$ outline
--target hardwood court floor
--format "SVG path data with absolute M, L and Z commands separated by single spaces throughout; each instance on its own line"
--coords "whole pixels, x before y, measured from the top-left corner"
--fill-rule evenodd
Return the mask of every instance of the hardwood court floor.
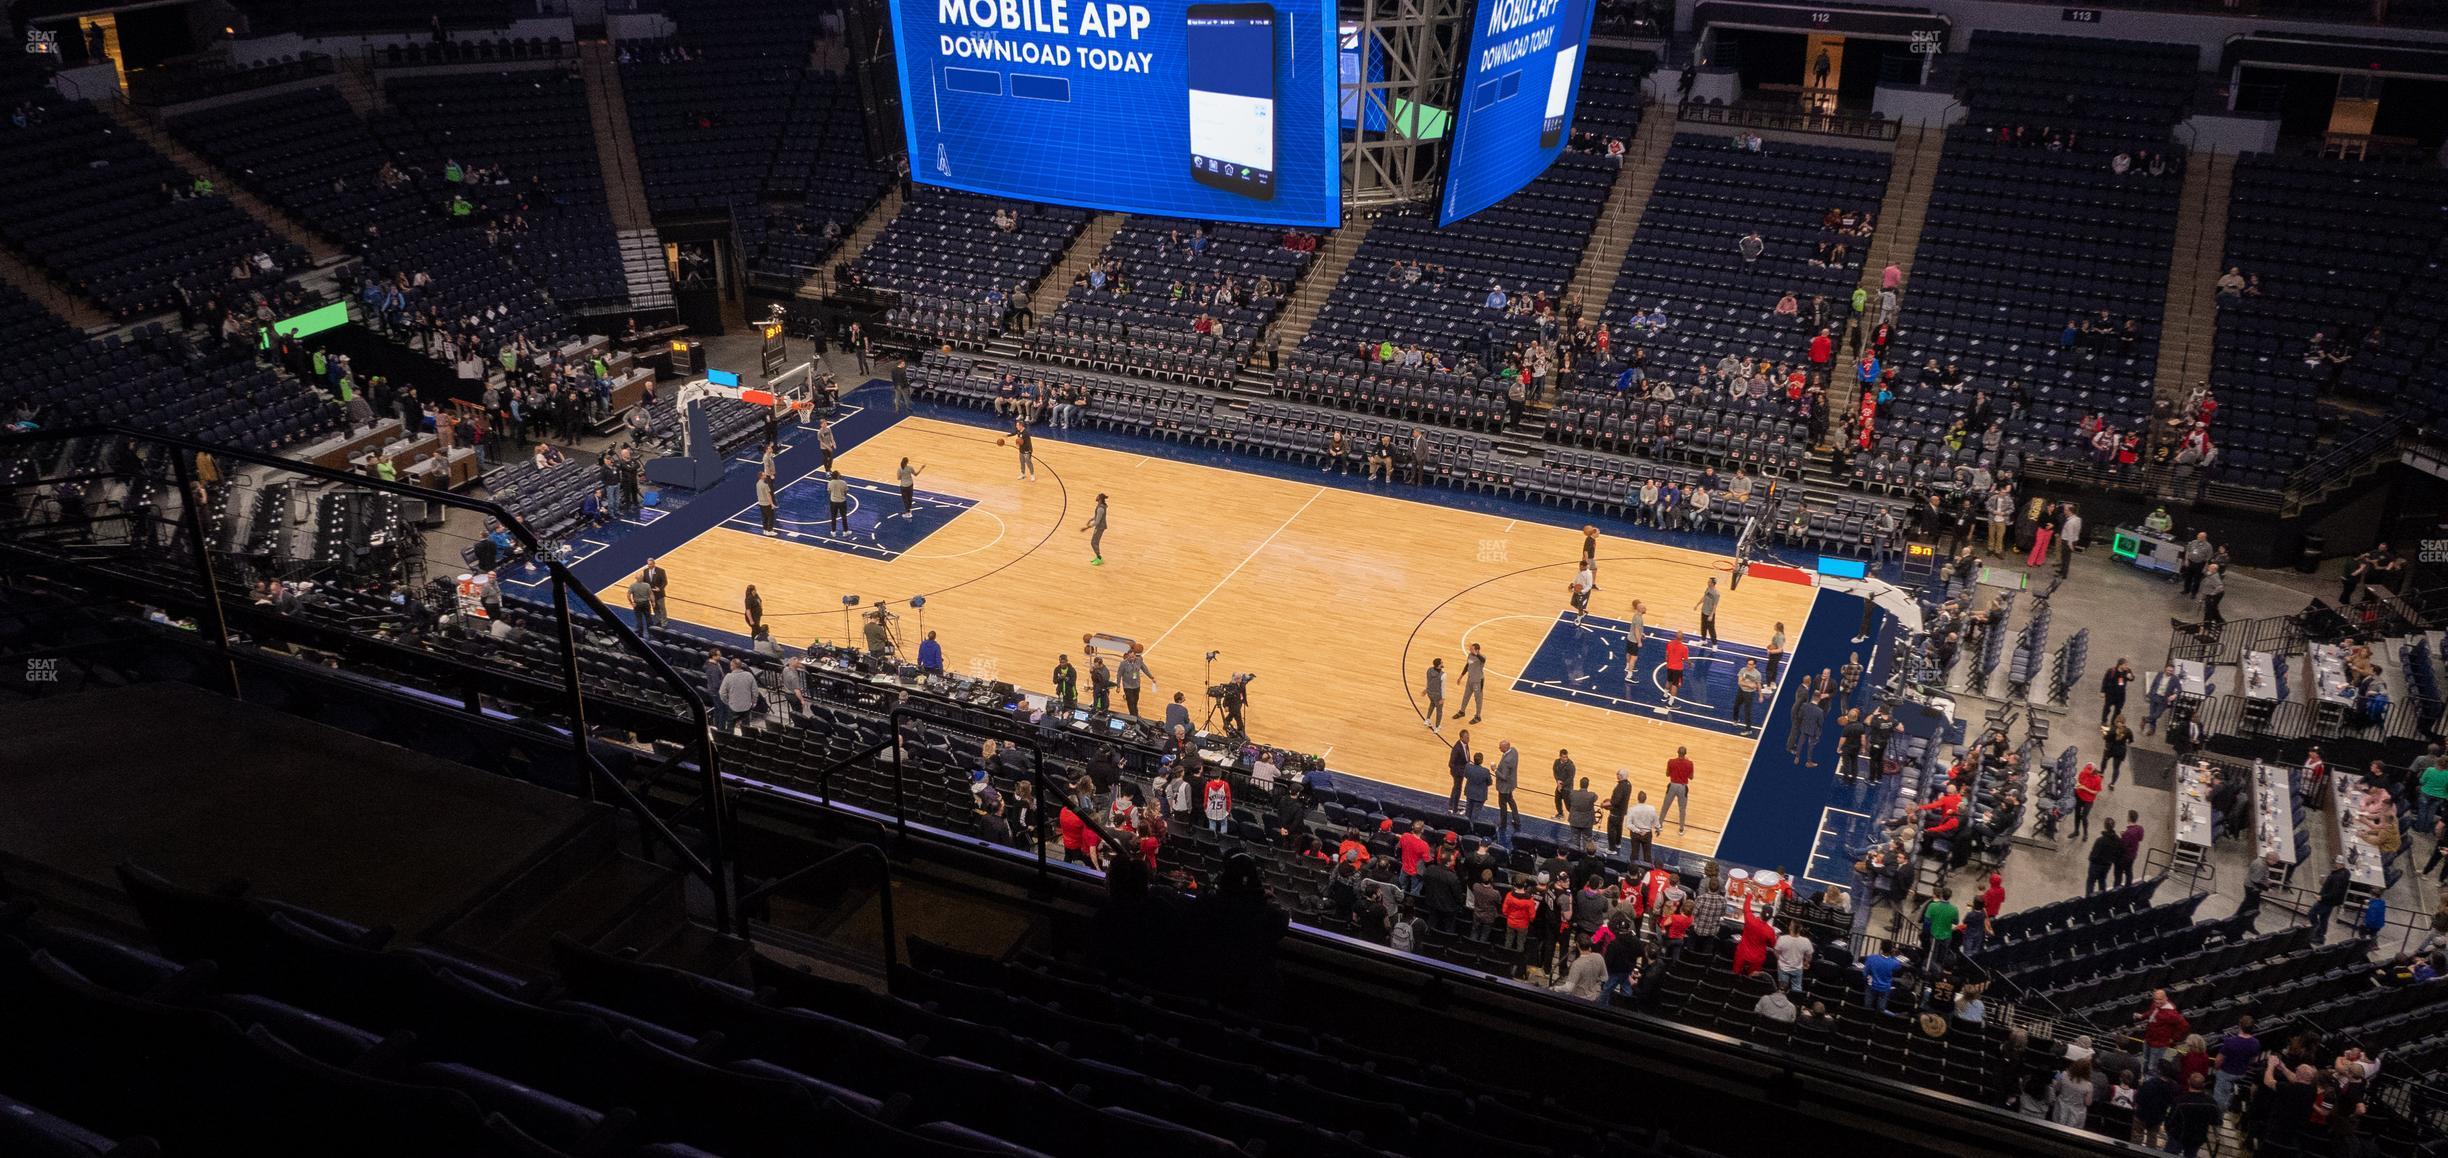
M 921 621 L 902 602 L 925 593 L 924 629 L 938 633 L 950 668 L 1045 692 L 1057 653 L 1068 653 L 1085 673 L 1082 638 L 1093 631 L 1142 641 L 1158 681 L 1139 706 L 1150 717 L 1178 690 L 1203 718 L 1207 650 L 1221 651 L 1212 673 L 1256 672 L 1248 723 L 1259 741 L 1326 755 L 1334 770 L 1443 794 L 1453 724 L 1434 732 L 1421 719 L 1421 670 L 1436 655 L 1453 671 L 1448 704 L 1457 701 L 1464 644 L 1477 641 L 1489 655 L 1488 708 L 1472 740 L 1493 764 L 1499 738 L 1523 749 L 1520 802 L 1533 817 L 1552 812 L 1552 759 L 1567 748 L 1603 799 L 1621 765 L 1654 802 L 1663 797 L 1665 761 L 1685 745 L 1696 763 L 1688 836 L 1664 843 L 1709 855 L 1743 785 L 1755 738 L 1513 690 L 1511 684 L 1563 609 L 1582 541 L 1577 527 L 1514 520 L 1380 495 L 1039 438 L 1037 480 L 1016 480 L 1016 453 L 983 428 L 911 417 L 839 456 L 845 475 L 888 482 L 902 455 L 925 468 L 919 488 L 974 499 L 977 505 L 891 562 L 717 526 L 666 555 L 674 619 L 740 632 L 743 585 L 756 584 L 779 640 L 844 640 L 843 593 L 892 601 L 913 650 Z M 1726 574 L 1726 557 L 1641 540 L 1602 539 L 1595 615 L 1624 618 L 1634 597 L 1646 601 L 1650 628 L 1697 631 L 1696 602 L 1708 576 Z M 1717 619 L 1722 639 L 1759 646 L 1781 620 L 1795 649 L 1815 591 L 1804 585 L 1754 580 L 1724 595 Z M 1082 525 L 1099 491 L 1111 495 L 1105 565 L 1092 568 Z M 622 606 L 627 575 L 602 593 Z

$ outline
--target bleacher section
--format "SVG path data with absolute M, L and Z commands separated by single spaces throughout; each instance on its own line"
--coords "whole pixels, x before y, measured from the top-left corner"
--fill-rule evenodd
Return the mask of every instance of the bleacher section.
M 1315 235 L 1260 226 L 1201 223 L 1176 219 L 1133 217 L 1110 239 L 1094 270 L 1075 280 L 1058 310 L 1028 335 L 1026 347 L 1031 356 L 1046 360 L 1229 389 L 1235 366 L 1250 358 L 1314 253 Z
M 512 231 L 503 248 L 564 306 L 616 306 L 625 302 L 627 290 L 599 167 L 583 84 L 575 72 L 549 68 L 492 75 L 393 76 L 384 83 L 391 100 L 418 127 L 438 158 L 428 166 L 438 171 L 442 160 L 455 160 L 465 166 L 504 167 L 506 183 L 493 192 L 507 195 L 526 228 Z
M 156 323 L 139 328 L 133 336 L 90 341 L 38 304 L 11 289 L 0 287 L 0 337 L 5 337 L 13 356 L 0 369 L 0 413 L 13 422 L 22 413 L 45 425 L 117 423 L 258 449 L 296 447 L 340 429 L 342 419 L 333 400 L 269 365 L 258 363 L 242 343 L 202 349 Z
M 1814 312 L 1824 312 L 1830 330 L 1842 334 L 1885 189 L 1889 160 L 1884 154 L 1778 143 L 1754 154 L 1736 147 L 1732 138 L 1678 133 L 1668 153 L 1605 309 L 1611 355 L 1571 386 L 1550 416 L 1549 438 L 1573 445 L 1644 452 L 1667 430 L 1662 450 L 1728 464 L 1746 463 L 1775 476 L 1797 477 L 1815 425 L 1827 422 L 1824 401 L 1810 410 L 1791 379 L 1807 370 Z M 1765 250 L 1757 262 L 1745 262 L 1736 246 L 1751 231 L 1759 232 Z M 1737 395 L 1720 369 L 1760 381 L 1756 391 Z M 1797 299 L 1791 317 L 1775 313 L 1782 295 Z M 1651 380 L 1665 382 L 1674 400 L 1663 400 Z M 1639 375 L 1618 382 L 1638 358 Z
M 1036 956 L 997 965 L 912 943 L 920 966 L 896 974 L 893 996 L 792 970 L 758 954 L 734 984 L 555 940 L 553 973 L 531 980 L 430 946 L 394 947 L 391 932 L 227 889 L 206 893 L 122 865 L 121 875 L 156 944 L 142 948 L 11 913 L 0 941 L 0 989 L 14 1048 L 0 1064 L 0 1083 L 45 1116 L 11 1115 L 7 1128 L 57 1154 L 63 1136 L 99 1155 L 113 1138 L 148 1135 L 175 1153 L 302 1153 L 335 1146 L 360 1155 L 800 1155 L 815 1136 L 850 1152 L 940 1157 L 1279 1153 L 1366 1157 L 1389 1152 L 1446 1158 L 1504 1152 L 1703 1156 L 1644 1127 L 1541 1102 L 1530 1087 L 1393 1057 L 1331 1031 L 1301 1030 L 1167 997 Z
M 2437 298 L 2421 292 L 2448 229 L 2439 207 L 2448 201 L 2448 172 L 2432 166 L 2342 162 L 2255 154 L 2238 158 L 2220 267 L 2260 280 L 2257 295 L 2221 295 L 2211 379 L 2219 405 L 2210 433 L 2221 454 L 2212 476 L 2242 485 L 2276 490 L 2312 454 L 2324 427 L 2321 397 L 2343 393 L 2384 404 L 2396 403 L 2423 368 L 2438 333 Z
M 2118 470 L 2114 455 L 2096 456 L 2084 420 L 2096 416 L 2117 437 L 2140 434 L 2150 421 L 2161 312 L 2182 180 L 2182 157 L 2169 135 L 2183 102 L 2170 98 L 2170 85 L 2190 90 L 2192 50 L 2132 42 L 1981 32 L 1962 71 L 1970 79 L 1968 120 L 1949 130 L 1896 339 L 1884 366 L 1896 372 L 1895 401 L 1881 419 L 1876 448 L 1889 462 L 1933 471 L 1990 457 L 1974 428 L 1954 452 L 1943 441 L 1956 420 L 2002 423 L 2003 451 Z M 1925 367 L 1931 362 L 1960 364 L 1968 388 L 1946 394 Z M 2153 153 L 2162 171 L 2132 161 L 2135 148 Z M 2132 164 L 2124 175 L 2112 170 L 2120 153 Z M 2182 70 L 2170 67 L 2176 50 L 2188 57 Z M 1987 407 L 1975 407 L 1975 391 L 1988 395 Z
M 1375 349 L 1380 342 L 1419 346 L 1455 369 L 1476 362 L 1478 378 L 1492 375 L 1504 358 L 1538 329 L 1525 303 L 1535 295 L 1558 295 L 1568 286 L 1590 231 L 1604 207 L 1617 168 L 1603 158 L 1567 151 L 1547 173 L 1494 208 L 1440 231 L 1431 212 L 1393 214 L 1377 222 L 1329 297 L 1303 342 L 1306 349 L 1342 354 Z M 1525 304 L 1520 310 L 1497 311 L 1484 304 L 1493 286 Z M 1413 262 L 1426 270 L 1416 280 L 1405 276 Z
M 90 103 L 62 99 L 34 70 L 19 63 L 0 70 L 0 103 L 33 110 L 25 126 L 0 133 L 0 170 L 10 175 L 10 209 L 0 224 L 0 236 L 39 267 L 122 319 L 182 308 L 272 283 L 306 264 L 307 254 L 277 237 L 223 197 L 195 187 L 196 177 L 182 171 Z
M 954 191 L 926 187 L 913 194 L 892 221 L 842 273 L 844 283 L 895 295 L 889 324 L 898 332 L 924 337 L 923 345 L 945 340 L 976 347 L 997 331 L 1010 304 L 1024 302 L 1081 231 L 1090 214 L 1076 208 L 1005 201 Z M 1005 231 L 994 222 L 997 213 L 1011 213 L 1015 227 Z
M 830 257 L 839 244 L 876 205 L 889 185 L 889 178 L 869 157 L 862 107 L 853 81 L 830 73 L 803 73 L 763 193 L 768 206 L 786 200 L 792 204 L 786 209 L 769 208 L 761 248 L 753 260 L 754 272 L 795 288 Z

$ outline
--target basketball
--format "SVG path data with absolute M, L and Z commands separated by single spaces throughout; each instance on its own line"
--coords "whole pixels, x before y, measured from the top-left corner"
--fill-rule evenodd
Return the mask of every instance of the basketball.
M 1006 438 L 998 437 L 995 444 L 999 447 L 1006 445 Z

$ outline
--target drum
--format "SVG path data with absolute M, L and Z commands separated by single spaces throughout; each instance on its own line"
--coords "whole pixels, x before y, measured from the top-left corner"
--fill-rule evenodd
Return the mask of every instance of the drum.
M 1751 896 L 1753 888 L 1750 870 L 1739 868 L 1729 870 L 1726 890 L 1726 894 L 1730 900 L 1738 902 Z
M 1761 903 L 1773 903 L 1781 893 L 1782 875 L 1772 870 L 1762 870 L 1753 876 L 1754 898 Z

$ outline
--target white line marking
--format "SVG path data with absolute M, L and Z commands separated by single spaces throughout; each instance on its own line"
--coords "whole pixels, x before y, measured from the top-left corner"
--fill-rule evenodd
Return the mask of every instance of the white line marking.
M 986 543 L 964 551 L 940 554 L 930 554 L 913 551 L 906 551 L 899 557 L 911 559 L 954 559 L 978 553 L 989 549 L 1000 543 L 1008 534 L 1008 524 L 997 515 L 981 506 L 972 506 L 969 511 L 994 520 L 997 524 L 997 530 L 993 538 Z M 955 516 L 952 522 L 957 522 L 961 516 Z M 955 504 L 940 504 L 948 507 Z M 944 525 L 948 527 L 952 524 L 948 522 Z
M 1793 678 L 1792 661 L 1799 653 L 1809 620 L 1825 589 L 1813 587 L 1810 601 L 1805 607 L 1802 618 L 1805 627 L 1796 630 L 1786 653 L 1785 670 L 1780 672 L 1781 679 L 1777 686 L 1780 690 Z M 1727 812 L 1729 824 L 1737 813 L 1742 795 L 1758 777 L 1752 774 L 1764 744 L 1755 742 L 1752 759 L 1744 764 L 1742 781 Z M 1761 706 L 1763 711 L 1773 711 L 1784 704 L 1780 697 L 1773 697 Z M 1765 721 L 1760 725 L 1759 738 L 1764 740 Z M 1809 754 L 1805 753 L 1802 758 L 1808 760 Z
M 1519 519 L 1510 519 L 1503 529 L 1504 534 L 1512 531 L 1518 523 Z
M 1145 648 L 1147 652 L 1153 652 L 1167 638 L 1211 599 L 1214 594 L 1245 568 L 1247 564 L 1268 546 L 1321 496 L 1326 493 L 1326 488 L 1320 487 L 1315 489 L 1307 501 L 1255 547 L 1172 625 Z

